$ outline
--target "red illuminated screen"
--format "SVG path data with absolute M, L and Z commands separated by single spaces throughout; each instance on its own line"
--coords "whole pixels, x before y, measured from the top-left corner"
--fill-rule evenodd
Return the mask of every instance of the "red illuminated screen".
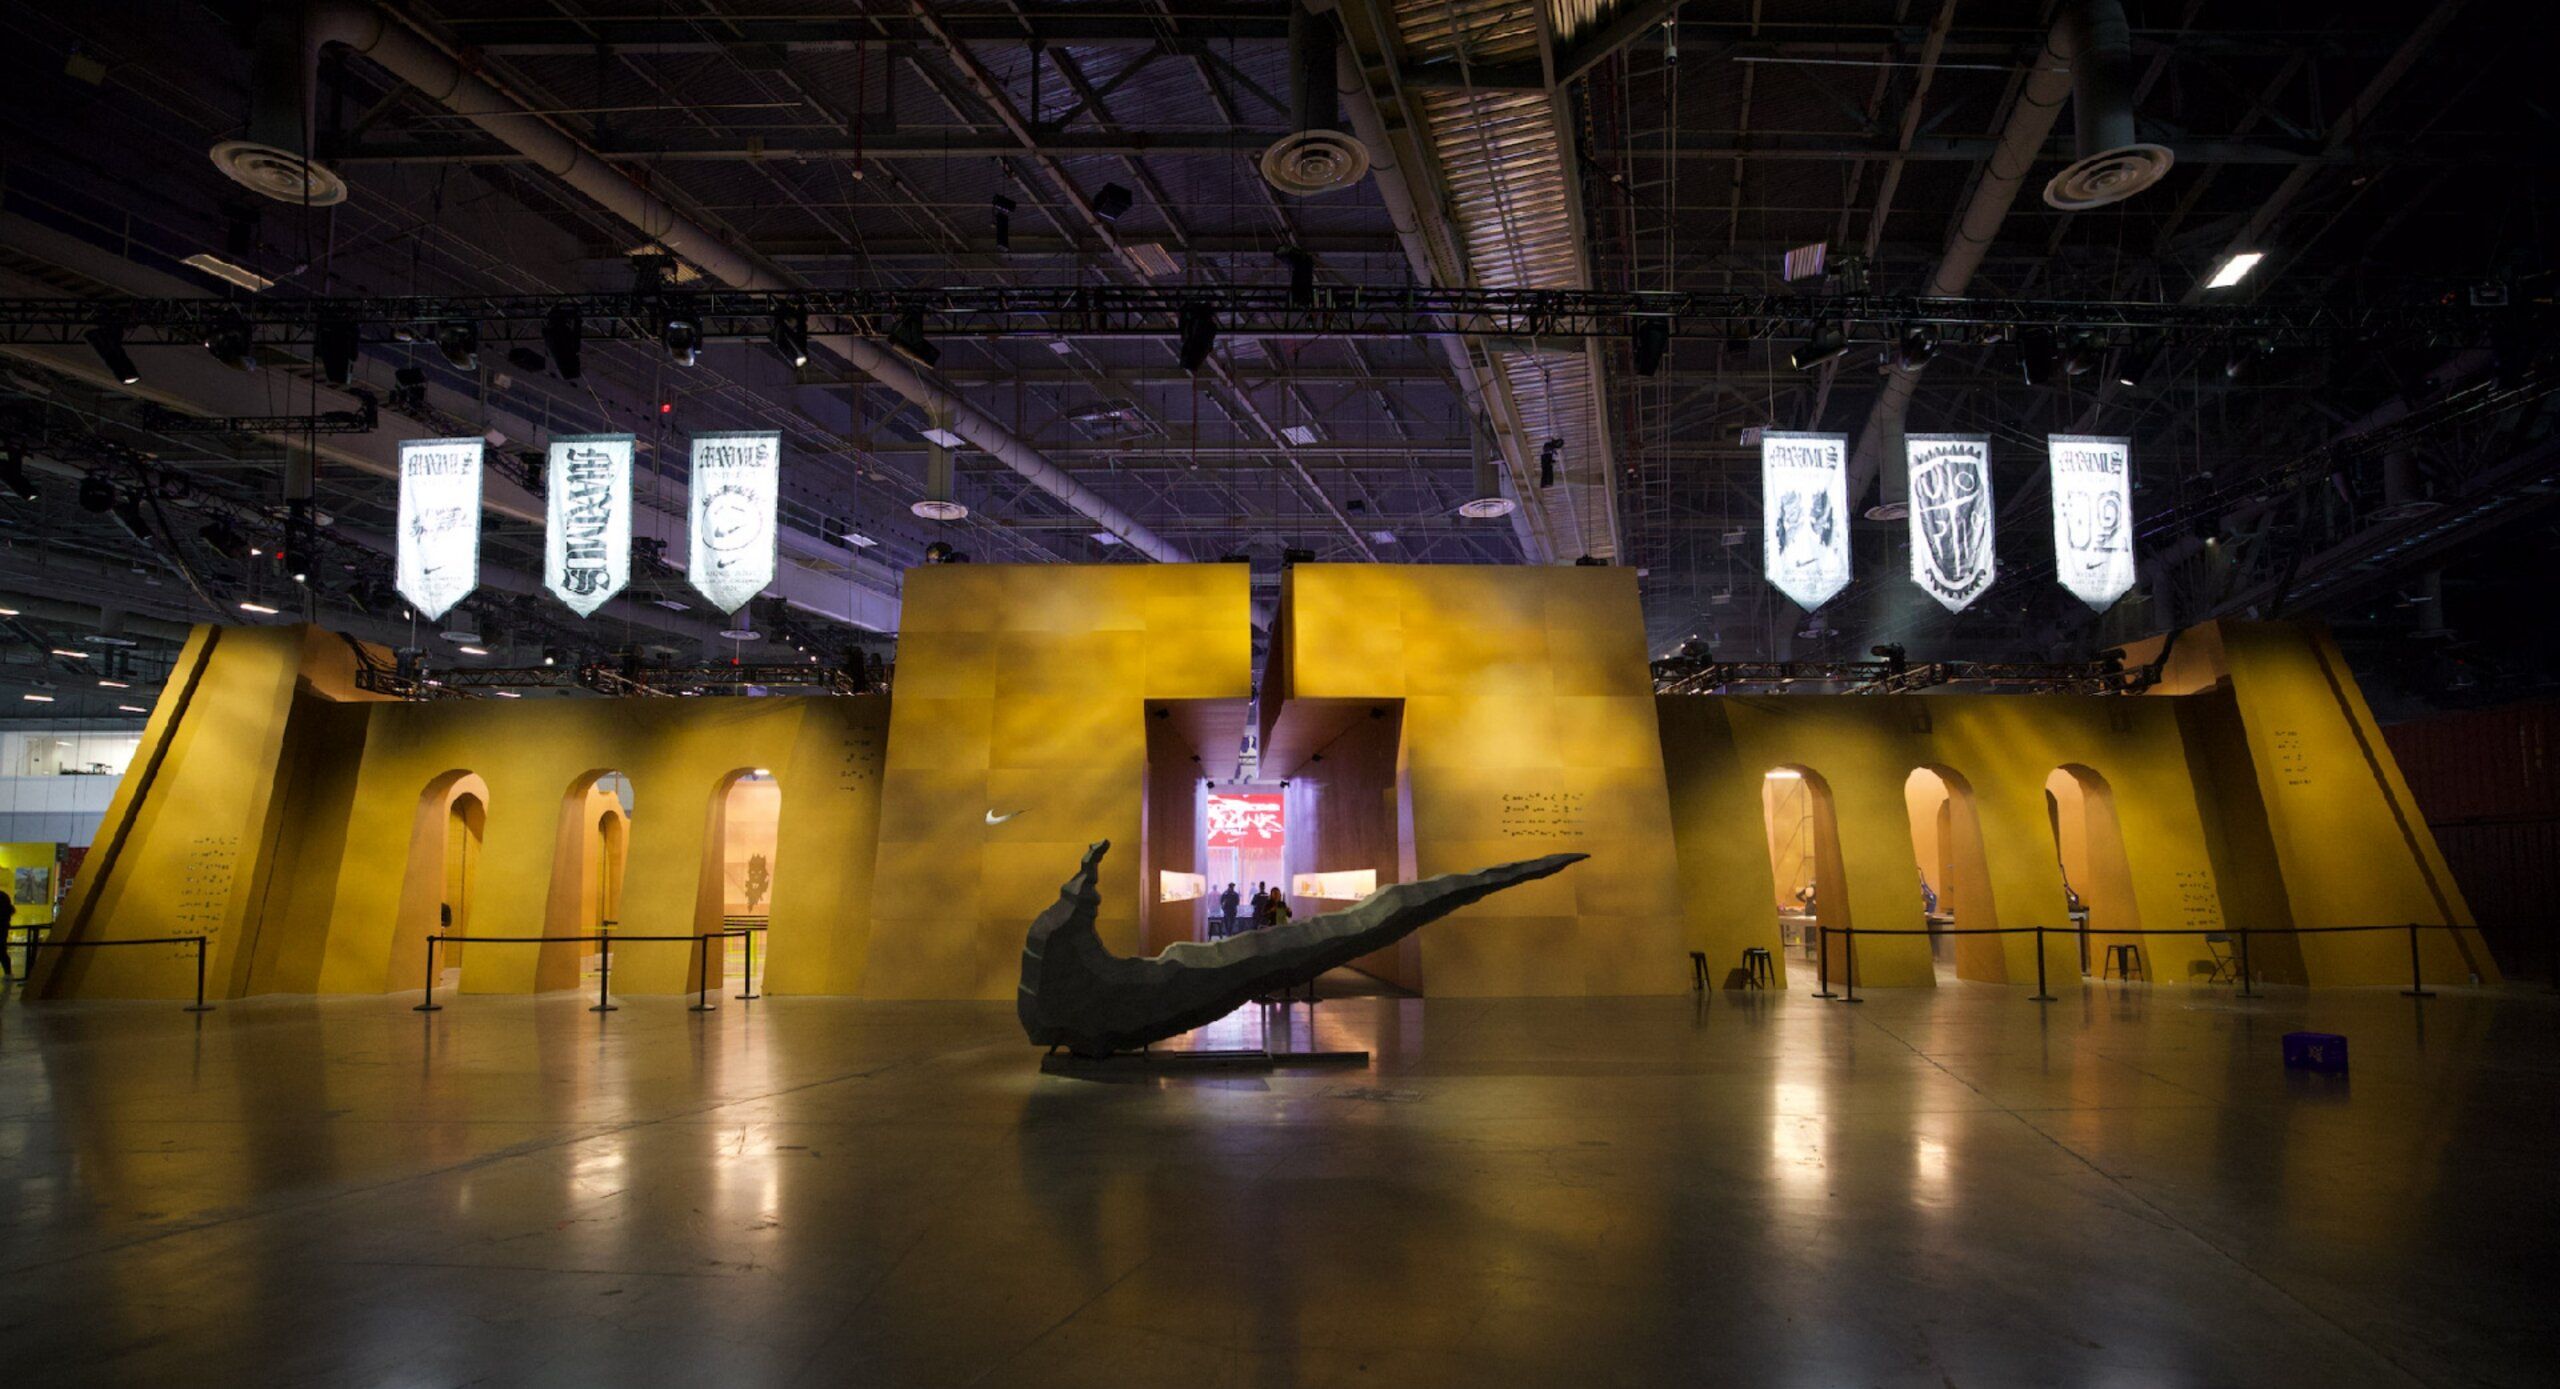
M 1212 848 L 1277 849 L 1283 844 L 1285 823 L 1284 796 L 1277 793 L 1211 793 L 1207 797 L 1208 832 L 1207 843 Z

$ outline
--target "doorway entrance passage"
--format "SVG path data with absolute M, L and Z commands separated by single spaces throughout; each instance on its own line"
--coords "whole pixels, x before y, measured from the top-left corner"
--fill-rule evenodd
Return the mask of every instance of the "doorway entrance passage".
M 1286 891 L 1286 797 L 1283 792 L 1212 789 L 1204 792 L 1205 854 L 1207 888 L 1202 907 L 1207 917 L 1205 934 L 1213 938 L 1228 930 L 1221 899 L 1231 884 L 1240 900 L 1236 926 L 1251 926 L 1252 899 L 1258 891 Z

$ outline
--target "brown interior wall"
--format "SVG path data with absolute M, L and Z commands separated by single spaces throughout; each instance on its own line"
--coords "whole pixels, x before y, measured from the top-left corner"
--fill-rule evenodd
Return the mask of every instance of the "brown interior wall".
M 1147 906 L 1140 951 L 1152 956 L 1174 942 L 1198 938 L 1202 901 L 1162 901 L 1162 872 L 1200 873 L 1198 766 L 1194 750 L 1176 727 L 1176 721 L 1152 709 L 1146 723 L 1146 791 L 1143 808 L 1143 852 L 1140 891 Z
M 1358 719 L 1317 756 L 1291 772 L 1288 866 L 1292 873 L 1373 870 L 1381 887 L 1399 880 L 1400 864 L 1397 822 L 1396 768 L 1402 729 L 1401 703 L 1381 700 L 1375 716 Z M 1423 986 L 1419 946 L 1402 943 L 1352 961 L 1352 968 L 1417 993 Z M 1291 896 L 1291 908 L 1300 916 L 1340 909 L 1347 903 Z

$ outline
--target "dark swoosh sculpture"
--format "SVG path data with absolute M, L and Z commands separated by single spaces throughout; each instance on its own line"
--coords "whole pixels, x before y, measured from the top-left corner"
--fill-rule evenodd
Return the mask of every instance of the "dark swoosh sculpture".
M 1128 958 L 1111 955 L 1096 935 L 1098 866 L 1110 843 L 1095 842 L 1055 902 L 1035 919 L 1025 940 L 1017 1013 L 1032 1044 L 1067 1047 L 1079 1056 L 1100 1057 L 1172 1036 L 1212 1022 L 1259 996 L 1295 985 L 1398 940 L 1427 923 L 1506 888 L 1556 873 L 1588 856 L 1559 854 L 1386 887 L 1346 909 L 1209 942 L 1177 942 L 1152 958 Z

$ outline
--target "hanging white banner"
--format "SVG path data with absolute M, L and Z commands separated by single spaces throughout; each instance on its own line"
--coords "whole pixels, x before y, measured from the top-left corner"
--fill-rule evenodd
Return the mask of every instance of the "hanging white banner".
M 763 431 L 695 435 L 691 441 L 690 577 L 695 588 L 724 612 L 733 614 L 770 584 L 775 574 L 779 475 L 779 432 Z
M 2057 577 L 2062 585 L 2096 610 L 2104 611 L 2124 595 L 2135 582 L 2129 478 L 2130 439 L 2119 437 L 2053 435 L 2048 437 Z
M 399 446 L 399 489 L 397 507 L 397 588 L 423 619 L 437 620 L 478 586 L 484 439 L 403 440 Z
M 1761 434 L 1764 526 L 1764 573 L 1770 584 L 1809 612 L 1840 592 L 1850 577 L 1849 541 L 1846 520 L 1846 435 L 1766 431 Z
M 1991 584 L 1996 572 L 1992 484 L 1986 435 L 1907 435 L 1908 515 L 1912 579 L 1951 612 L 1963 610 Z
M 548 447 L 545 583 L 551 593 L 582 617 L 590 616 L 626 586 L 630 569 L 633 435 L 617 434 L 556 437 Z

